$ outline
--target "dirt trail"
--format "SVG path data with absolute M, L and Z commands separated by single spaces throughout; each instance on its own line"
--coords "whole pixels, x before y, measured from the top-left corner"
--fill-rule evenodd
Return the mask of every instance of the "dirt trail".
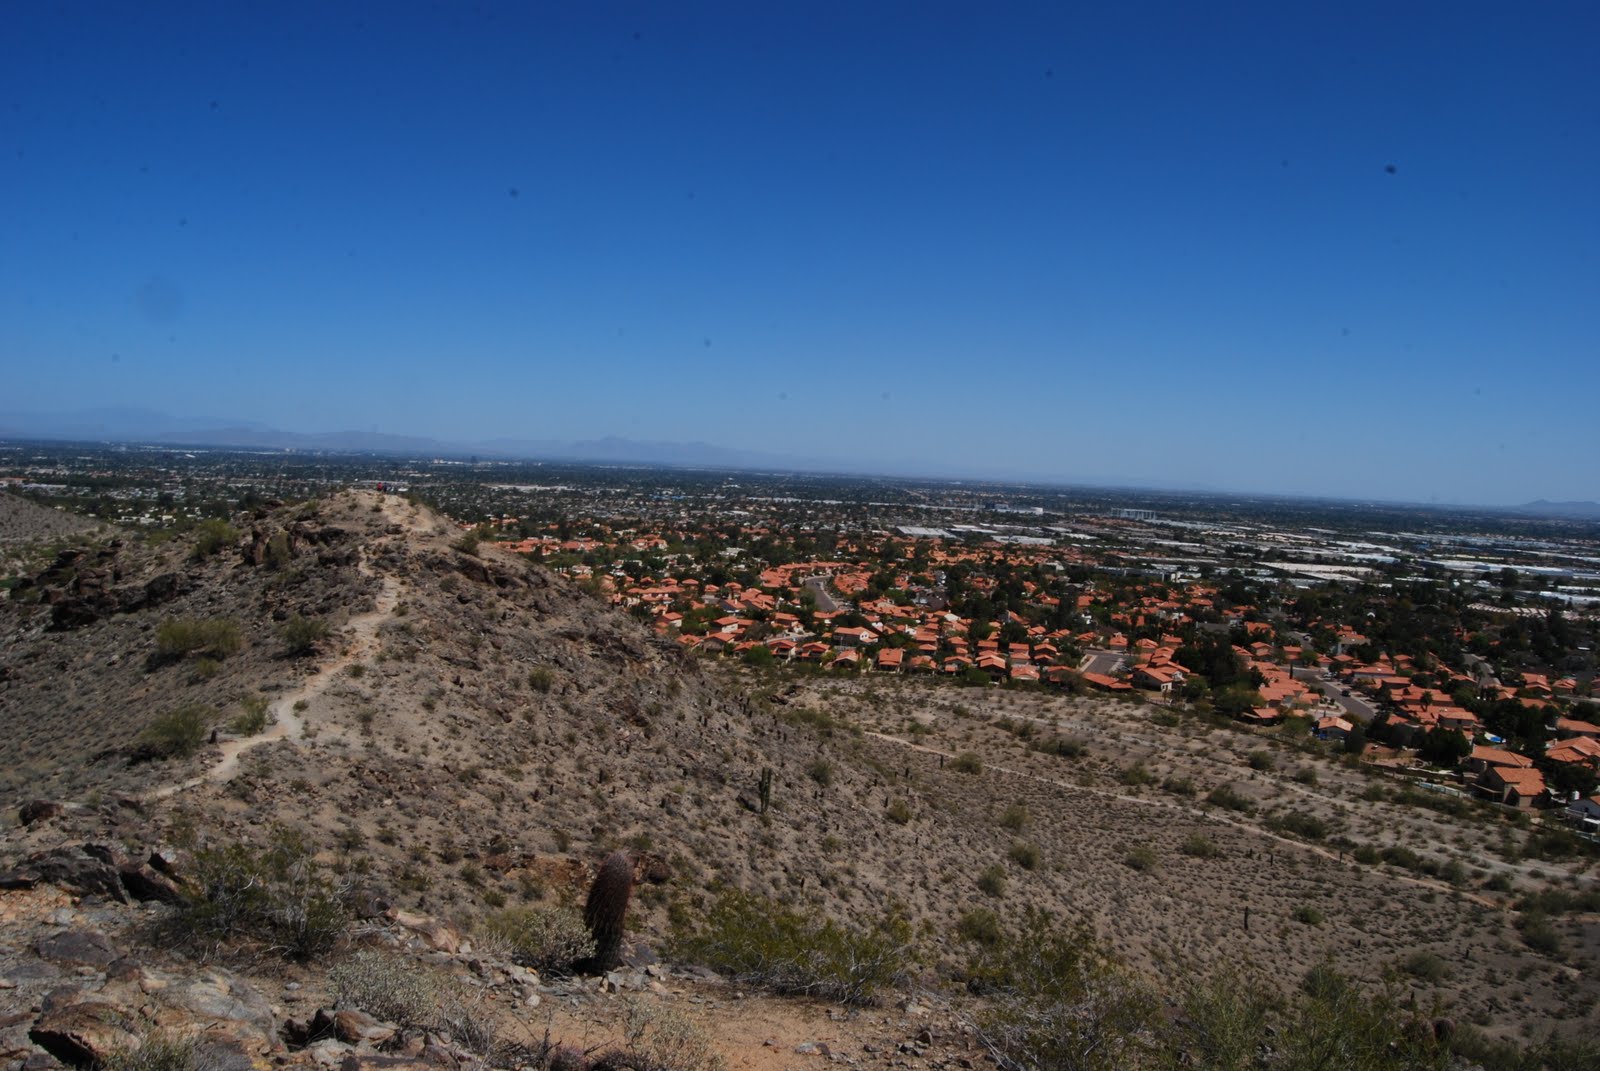
M 161 800 L 202 784 L 226 782 L 237 773 L 242 755 L 251 749 L 283 740 L 296 740 L 303 736 L 305 724 L 302 714 L 336 679 L 345 668 L 372 655 L 376 650 L 378 629 L 391 618 L 399 599 L 400 583 L 393 577 L 384 576 L 373 610 L 350 619 L 341 631 L 345 644 L 338 656 L 321 666 L 292 690 L 269 705 L 269 726 L 257 735 L 226 740 L 219 743 L 220 761 L 201 775 L 154 790 L 144 797 L 148 800 Z M 384 513 L 392 522 L 405 524 L 396 505 L 402 501 L 387 497 L 383 500 Z M 364 577 L 376 576 L 364 555 L 356 567 Z

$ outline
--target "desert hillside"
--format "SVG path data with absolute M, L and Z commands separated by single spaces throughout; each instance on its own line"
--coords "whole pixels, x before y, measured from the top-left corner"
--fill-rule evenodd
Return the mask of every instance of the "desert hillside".
M 113 535 L 44 560 L 4 604 L 0 680 L 8 759 L 0 786 L 7 817 L 0 980 L 21 1012 L 5 1021 L 5 1058 L 38 1071 L 58 1060 L 85 1065 L 162 1021 L 184 1029 L 204 1006 L 231 1025 L 211 1039 L 242 1058 L 331 1063 L 394 1050 L 346 1023 L 317 1051 L 308 1017 L 339 997 L 333 968 L 376 950 L 453 981 L 532 1065 L 546 1031 L 587 1049 L 618 1041 L 629 999 L 687 1012 L 731 1065 L 774 1068 L 847 1052 L 851 1062 L 966 1067 L 984 1054 L 972 1031 L 985 951 L 1035 907 L 1095 935 L 1095 945 L 1169 1007 L 1197 977 L 1257 977 L 1290 991 L 1310 971 L 1330 967 L 1410 1008 L 1495 1037 L 1596 1029 L 1597 926 L 1592 915 L 1557 918 L 1554 947 L 1524 940 L 1512 896 L 1562 884 L 1556 867 L 1500 865 L 1499 892 L 1449 870 L 1450 860 L 1478 863 L 1472 843 L 1442 844 L 1432 813 L 1391 807 L 1361 773 L 1290 745 L 1107 700 L 707 667 L 556 574 L 469 538 L 447 520 L 399 497 L 349 491 L 318 502 L 269 508 L 165 542 Z M 914 953 L 870 1011 L 765 997 L 670 956 L 669 932 L 695 926 L 729 887 L 850 927 L 901 917 Z M 318 874 L 356 920 L 327 947 L 290 960 L 244 942 L 190 943 L 161 935 L 173 903 L 195 894 L 197 863 L 234 849 L 261 856 L 293 843 L 284 875 Z M 519 964 L 494 921 L 519 908 L 579 904 L 600 861 L 626 851 L 638 883 L 628 915 L 625 970 L 585 981 Z M 1439 863 L 1429 870 L 1357 862 L 1350 844 L 1405 848 Z M 64 1015 L 70 1045 L 39 1024 Z

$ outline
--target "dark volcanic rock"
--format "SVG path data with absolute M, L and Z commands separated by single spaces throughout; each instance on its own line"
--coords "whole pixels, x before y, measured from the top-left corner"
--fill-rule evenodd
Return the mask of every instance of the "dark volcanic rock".
M 88 1068 L 104 1064 L 117 1050 L 136 1048 L 140 1040 L 134 1032 L 134 1017 L 121 1007 L 101 1002 L 84 1002 L 46 1012 L 29 1032 L 30 1039 L 55 1058 L 70 1066 Z
M 64 813 L 64 807 L 59 803 L 48 800 L 38 799 L 25 804 L 19 809 L 18 816 L 20 823 L 25 826 L 44 820 L 56 817 Z
M 101 895 L 118 902 L 128 903 L 128 896 L 116 868 L 103 860 L 95 858 L 79 846 L 64 846 L 30 858 L 24 869 L 37 874 L 41 880 L 89 895 Z
M 132 898 L 139 901 L 154 901 L 171 904 L 180 903 L 183 898 L 183 891 L 176 881 L 147 863 L 127 863 L 119 868 L 118 873 L 124 887 Z
M 120 954 L 104 934 L 87 930 L 69 930 L 60 933 L 40 938 L 36 946 L 38 954 L 45 960 L 63 964 L 105 967 L 118 959 Z

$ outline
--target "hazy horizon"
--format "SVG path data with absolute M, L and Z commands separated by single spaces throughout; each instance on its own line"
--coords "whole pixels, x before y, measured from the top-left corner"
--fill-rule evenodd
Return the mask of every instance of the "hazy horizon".
M 43 413 L 122 405 L 252 422 L 306 435 L 351 430 L 459 441 L 625 438 L 1019 479 L 1449 504 L 1600 499 L 1600 422 L 1586 415 L 1599 391 L 1600 77 L 1587 56 L 1600 11 L 1574 3 L 1526 11 L 1246 5 L 1227 16 L 1178 4 L 1080 12 L 1022 5 L 998 15 L 952 9 L 523 8 L 274 8 L 270 14 L 158 4 L 116 12 L 73 6 L 19 8 L 0 51 L 0 81 L 14 105 L 0 125 L 8 204 L 0 282 L 6 410 Z

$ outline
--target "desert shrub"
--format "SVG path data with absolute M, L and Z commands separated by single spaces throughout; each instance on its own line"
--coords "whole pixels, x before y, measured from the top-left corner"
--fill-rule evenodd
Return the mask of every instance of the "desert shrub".
M 330 989 L 338 1007 L 358 1009 L 386 1022 L 405 1028 L 426 1027 L 434 1022 L 440 994 L 440 981 L 434 973 L 421 969 L 408 958 L 392 953 L 380 951 L 363 951 L 330 969 Z
M 737 890 L 721 892 L 697 928 L 680 927 L 672 939 L 673 956 L 684 961 L 699 963 L 744 981 L 786 994 L 804 994 L 854 1005 L 871 1004 L 882 987 L 896 984 L 909 964 L 910 927 L 902 917 L 887 915 L 868 926 L 852 927 Z
M 1381 861 L 1382 857 L 1379 850 L 1370 845 L 1363 844 L 1356 847 L 1352 854 L 1355 861 L 1364 865 L 1372 865 Z
M 1562 950 L 1561 938 L 1548 918 L 1542 914 L 1533 913 L 1521 916 L 1517 922 L 1517 926 L 1526 945 L 1535 951 L 1548 956 L 1554 956 Z
M 1033 746 L 1035 750 L 1042 753 L 1070 759 L 1080 758 L 1086 754 L 1087 748 L 1082 742 L 1070 738 L 1057 736 L 1038 741 Z
M 1118 777 L 1119 782 L 1128 786 L 1139 786 L 1151 784 L 1155 781 L 1154 775 L 1141 763 L 1137 762 L 1119 771 Z
M 981 772 L 983 767 L 981 760 L 975 753 L 969 751 L 957 754 L 949 763 L 951 769 L 961 774 L 975 775 Z
M 157 716 L 140 735 L 140 755 L 154 758 L 185 757 L 194 754 L 205 741 L 216 719 L 216 711 L 199 704 L 188 704 Z
M 1222 854 L 1220 849 L 1212 840 L 1200 833 L 1192 833 L 1186 837 L 1181 846 L 1180 850 L 1186 855 L 1197 858 L 1215 858 Z
M 1388 986 L 1374 992 L 1362 990 L 1326 966 L 1309 971 L 1298 990 L 1279 995 L 1275 986 L 1222 975 L 1192 985 L 1181 1001 L 1179 1014 L 1161 1039 L 1161 1045 L 1172 1058 L 1161 1066 L 1188 1066 L 1225 1069 L 1269 1067 L 1286 1069 L 1338 1068 L 1342 1071 L 1379 1071 L 1383 1069 L 1441 1069 L 1451 1066 L 1449 1041 L 1441 1038 L 1426 1014 L 1404 1000 L 1398 987 Z
M 1254 807 L 1248 799 L 1235 791 L 1230 785 L 1224 784 L 1215 788 L 1205 796 L 1207 802 L 1228 809 L 1243 812 L 1253 811 Z
M 157 627 L 156 652 L 159 658 L 176 660 L 195 653 L 205 653 L 218 658 L 225 657 L 237 652 L 243 643 L 238 622 L 230 618 L 199 619 L 193 618 L 167 618 Z
M 187 938 L 210 942 L 213 947 L 232 941 L 252 941 L 293 959 L 305 960 L 331 949 L 346 931 L 349 919 L 340 888 L 331 883 L 313 859 L 310 844 L 298 833 L 280 828 L 266 847 L 236 842 L 223 847 L 205 847 L 194 852 L 193 881 L 173 918 L 179 933 Z
M 320 641 L 327 637 L 329 630 L 328 625 L 322 620 L 309 618 L 296 614 L 287 620 L 278 632 L 288 655 L 297 657 L 312 653 Z
M 721 1071 L 724 1064 L 705 1032 L 684 1014 L 669 1006 L 631 997 L 625 1005 L 623 1022 L 626 1051 L 617 1059 L 607 1060 L 607 1053 L 600 1056 L 597 1065 L 612 1064 L 637 1071 Z
M 1147 872 L 1155 869 L 1158 859 L 1154 850 L 1147 846 L 1139 846 L 1129 851 L 1124 858 L 1124 863 L 1132 869 L 1143 872 Z
M 1452 973 L 1449 963 L 1442 957 L 1430 951 L 1418 950 L 1407 956 L 1400 964 L 1402 970 L 1409 975 L 1423 981 L 1438 983 L 1448 980 Z
M 897 824 L 902 825 L 908 824 L 912 817 L 912 812 L 908 804 L 902 799 L 895 799 L 886 810 L 886 817 L 891 821 Z
M 197 534 L 192 554 L 193 559 L 200 560 L 211 557 L 235 543 L 239 537 L 238 531 L 225 521 L 220 519 L 209 519 L 200 523 L 196 530 Z
M 1570 830 L 1552 824 L 1541 826 L 1529 835 L 1523 850 L 1526 857 L 1549 861 L 1563 859 L 1586 852 L 1593 853 L 1596 849 L 1582 840 Z
M 818 785 L 825 788 L 832 784 L 835 771 L 832 763 L 826 759 L 818 758 L 810 763 L 806 769 L 807 775 Z
M 996 898 L 1002 897 L 1005 893 L 1007 881 L 1005 871 L 996 863 L 984 869 L 977 878 L 977 887 L 986 895 Z
M 1274 765 L 1273 757 L 1267 752 L 1260 749 L 1249 753 L 1246 760 L 1251 769 L 1259 771 L 1264 771 L 1272 769 Z
M 1030 816 L 1027 807 L 1021 804 L 1013 803 L 1007 807 L 1000 820 L 1001 827 L 1013 832 L 1019 832 L 1027 826 Z
M 240 700 L 241 712 L 230 722 L 229 727 L 232 732 L 242 736 L 255 735 L 263 731 L 268 725 L 270 704 L 266 697 L 257 695 L 249 695 Z
M 200 1051 L 199 1039 L 195 1037 L 183 1037 L 157 1030 L 143 1037 L 138 1046 L 114 1049 L 99 1066 L 100 1071 L 205 1071 L 207 1064 Z
M 1066 1071 L 1070 1069 L 1117 1069 L 1141 1065 L 1140 1056 L 1150 1048 L 1151 1033 L 1158 1026 L 1158 1002 L 1126 973 L 1099 952 L 1091 935 L 1085 930 L 1060 927 L 1049 914 L 1030 908 L 1016 931 L 982 954 L 972 967 L 968 987 L 989 994 L 990 1000 L 972 1025 L 981 1044 L 1002 1071 Z
M 548 667 L 536 667 L 528 672 L 528 681 L 530 688 L 539 693 L 547 693 L 551 691 L 555 682 L 555 674 Z
M 1188 777 L 1169 777 L 1162 782 L 1162 789 L 1173 794 L 1185 797 L 1193 797 L 1196 793 L 1196 787 L 1192 779 Z
M 481 926 L 484 932 L 507 943 L 514 961 L 546 972 L 558 972 L 570 969 L 573 965 L 594 955 L 595 943 L 579 912 L 569 906 L 508 908 L 490 915 Z
M 999 917 L 993 910 L 986 908 L 977 908 L 963 913 L 957 920 L 956 933 L 963 940 L 987 947 L 998 945 L 1004 936 Z
M 1309 905 L 1298 905 L 1292 913 L 1292 918 L 1299 923 L 1313 926 L 1320 925 L 1324 920 L 1324 914 L 1318 909 Z
M 1522 912 L 1555 915 L 1570 913 L 1600 913 L 1600 889 L 1570 890 L 1552 887 L 1533 892 L 1519 899 L 1516 905 L 1517 910 Z M 1509 890 L 1509 882 L 1504 887 Z
M 1024 869 L 1029 871 L 1033 870 L 1038 866 L 1040 859 L 1039 849 L 1033 844 L 1020 841 L 1015 841 L 1011 846 L 1009 853 L 1011 860 Z
M 1289 833 L 1311 840 L 1322 840 L 1327 832 L 1326 823 L 1320 818 L 1300 812 L 1289 812 L 1285 814 L 1271 816 L 1266 821 L 1267 826 L 1276 831 Z
M 1392 845 L 1382 849 L 1380 857 L 1383 862 L 1408 870 L 1423 870 L 1423 860 L 1416 852 L 1402 845 Z

